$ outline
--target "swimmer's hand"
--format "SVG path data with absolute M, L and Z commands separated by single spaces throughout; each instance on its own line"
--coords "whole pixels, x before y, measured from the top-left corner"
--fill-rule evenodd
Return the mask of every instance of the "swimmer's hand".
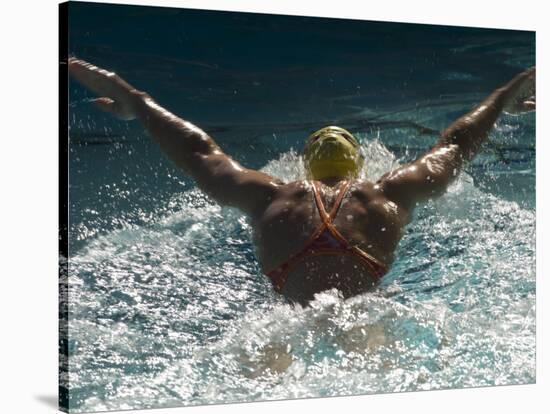
M 518 75 L 506 86 L 510 88 L 510 94 L 503 109 L 506 113 L 513 114 L 519 114 L 536 110 L 536 68 L 532 67 Z
M 72 57 L 68 61 L 69 73 L 82 84 L 101 97 L 94 99 L 94 102 L 98 107 L 122 120 L 134 120 L 137 116 L 135 108 L 138 100 L 143 98 L 144 93 L 137 90 L 116 74 L 93 65 L 85 61 Z
M 473 159 L 481 149 L 496 121 L 503 111 L 516 114 L 534 110 L 536 106 L 535 99 L 535 79 L 536 71 L 534 67 L 519 74 L 503 86 L 495 90 L 473 109 L 450 124 L 441 134 L 440 138 L 434 147 L 415 161 L 394 170 L 380 178 L 377 184 L 387 198 L 406 209 L 411 210 L 419 203 L 444 194 L 450 183 L 454 181 L 465 164 Z

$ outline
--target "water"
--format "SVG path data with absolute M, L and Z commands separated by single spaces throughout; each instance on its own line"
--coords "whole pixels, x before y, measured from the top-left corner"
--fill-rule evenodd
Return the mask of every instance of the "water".
M 70 383 L 70 407 L 74 412 L 156 407 L 528 383 L 535 382 L 535 115 L 501 117 L 481 154 L 441 199 L 418 208 L 398 249 L 394 266 L 376 291 L 343 301 L 336 291 L 322 292 L 308 309 L 288 305 L 276 294 L 256 263 L 248 221 L 237 211 L 215 205 L 169 163 L 137 124 L 116 122 L 90 108 L 87 92 L 71 82 L 70 147 L 70 252 L 68 285 L 69 369 L 61 378 Z M 174 24 L 149 25 L 140 44 L 132 41 L 138 30 L 130 22 L 149 18 L 140 9 L 118 6 L 112 20 L 95 5 L 72 7 L 71 53 L 117 71 L 170 108 L 209 130 L 225 150 L 245 165 L 262 169 L 288 182 L 303 176 L 299 151 L 308 132 L 333 120 L 356 131 L 369 159 L 363 177 L 374 180 L 389 169 L 415 158 L 436 141 L 436 133 L 493 89 L 534 62 L 534 35 L 524 32 L 491 31 L 378 25 L 356 31 L 329 29 L 350 27 L 334 20 L 326 27 L 316 21 L 285 18 L 269 23 L 265 16 L 204 17 L 218 33 L 231 37 L 217 48 L 189 47 L 185 56 L 173 57 L 194 40 L 210 45 L 196 19 L 168 8 L 153 15 Z M 107 38 L 121 21 L 126 22 L 117 37 Z M 239 46 L 257 52 L 253 60 L 240 51 Z M 250 40 L 249 33 L 263 29 L 260 39 Z

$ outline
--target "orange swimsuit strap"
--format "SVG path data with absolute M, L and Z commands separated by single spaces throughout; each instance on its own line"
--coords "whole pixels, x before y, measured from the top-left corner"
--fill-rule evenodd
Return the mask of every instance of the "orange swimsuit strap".
M 271 280 L 277 293 L 281 291 L 288 277 L 289 272 L 293 266 L 306 257 L 321 255 L 350 255 L 359 258 L 366 266 L 371 274 L 380 279 L 388 270 L 387 266 L 356 246 L 352 246 L 340 233 L 332 223 L 340 207 L 344 197 L 348 191 L 351 185 L 351 181 L 346 181 L 341 185 L 335 201 L 330 213 L 327 213 L 321 198 L 319 189 L 316 182 L 311 182 L 316 204 L 322 223 L 314 232 L 299 252 L 295 254 L 284 263 L 266 274 Z

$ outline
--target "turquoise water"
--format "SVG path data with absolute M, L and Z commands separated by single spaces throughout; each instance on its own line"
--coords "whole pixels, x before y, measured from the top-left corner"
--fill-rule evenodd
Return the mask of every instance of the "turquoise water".
M 116 122 L 89 107 L 88 93 L 71 83 L 70 129 L 70 256 L 67 282 L 69 290 L 68 321 L 69 369 L 61 377 L 70 387 L 69 405 L 74 412 L 157 407 L 531 383 L 535 381 L 535 114 L 501 117 L 483 151 L 442 198 L 418 208 L 399 246 L 394 267 L 375 291 L 343 301 L 336 291 L 323 292 L 308 308 L 290 306 L 274 292 L 256 262 L 247 219 L 237 211 L 215 205 L 166 160 L 137 124 Z M 326 42 L 317 51 L 329 50 L 348 57 L 320 65 L 301 37 L 304 61 L 282 61 L 275 67 L 268 62 L 277 41 L 267 33 L 258 41 L 271 46 L 270 52 L 257 55 L 252 69 L 242 56 L 231 66 L 222 46 L 218 52 L 191 51 L 185 62 L 170 59 L 170 43 L 164 43 L 163 58 L 148 50 L 139 61 L 124 39 L 106 44 L 101 33 L 110 33 L 111 22 L 95 18 L 88 8 L 73 12 L 72 53 L 115 70 L 174 110 L 206 128 L 227 152 L 249 167 L 260 168 L 288 182 L 304 177 L 299 154 L 304 137 L 317 126 L 334 122 L 350 128 L 360 137 L 369 159 L 363 177 L 374 180 L 391 168 L 415 158 L 437 140 L 437 132 L 518 71 L 534 63 L 534 37 L 530 33 L 465 29 L 436 29 L 440 37 L 431 36 L 427 27 L 373 30 L 380 41 L 362 51 L 353 47 L 356 34 L 348 33 L 348 50 Z M 243 33 L 256 28 L 262 19 L 242 16 L 223 27 L 247 45 Z M 297 21 L 286 18 L 273 26 L 296 34 Z M 311 26 L 308 36 L 332 38 L 335 32 Z M 164 11 L 165 19 L 185 19 L 180 13 Z M 361 59 L 378 62 L 359 71 Z M 145 37 L 161 36 L 150 28 Z M 398 45 L 405 37 L 411 44 Z M 137 19 L 142 15 L 123 11 Z M 348 32 L 338 31 L 339 40 Z

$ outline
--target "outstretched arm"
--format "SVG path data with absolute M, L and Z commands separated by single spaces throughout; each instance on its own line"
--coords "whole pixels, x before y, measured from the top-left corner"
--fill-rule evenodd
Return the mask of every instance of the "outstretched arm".
M 138 119 L 170 159 L 186 173 L 195 179 L 199 187 L 220 204 L 236 207 L 248 214 L 253 215 L 263 210 L 273 195 L 279 183 L 276 179 L 264 173 L 244 168 L 224 153 L 211 137 L 199 128 L 164 109 L 147 94 L 137 90 L 114 73 L 102 69 L 82 60 L 69 58 L 69 73 L 83 84 L 101 97 L 94 101 L 99 107 L 121 119 L 127 120 Z
M 502 111 L 513 113 L 520 113 L 535 109 L 535 69 L 534 67 L 519 74 L 503 87 L 497 89 L 474 109 L 451 124 L 441 135 L 435 146 L 427 153 L 415 161 L 397 169 L 381 177 L 377 183 L 379 187 L 389 199 L 406 208 L 412 208 L 417 203 L 443 194 L 448 186 L 456 177 L 461 168 L 476 155 Z

